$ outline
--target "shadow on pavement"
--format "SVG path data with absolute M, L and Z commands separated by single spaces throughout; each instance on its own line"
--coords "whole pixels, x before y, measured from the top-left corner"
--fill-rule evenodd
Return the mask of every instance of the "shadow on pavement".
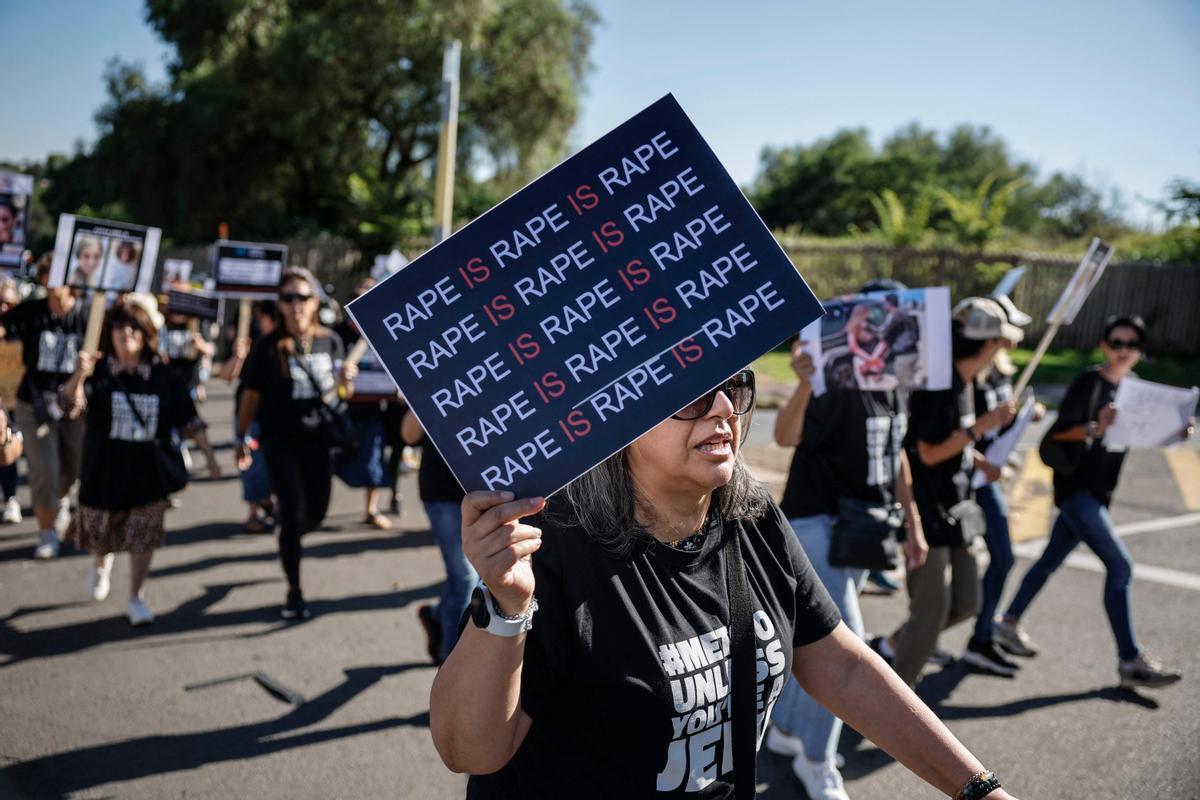
M 121 615 L 55 627 L 23 631 L 12 627 L 12 621 L 48 608 L 18 608 L 0 621 L 0 653 L 9 657 L 0 664 L 0 669 L 24 661 L 76 653 L 93 647 L 154 638 L 149 641 L 139 641 L 134 647 L 162 646 L 158 636 L 210 630 L 216 628 L 263 623 L 278 623 L 267 630 L 252 632 L 249 636 L 269 635 L 285 628 L 305 624 L 313 620 L 284 623 L 279 619 L 279 604 L 210 614 L 204 612 L 223 600 L 235 589 L 277 581 L 273 579 L 204 586 L 204 593 L 183 603 L 173 611 L 162 614 L 150 628 L 132 628 Z M 441 586 L 439 582 L 405 591 L 330 599 L 315 599 L 308 602 L 315 620 L 326 615 L 381 610 L 395 610 L 415 601 L 438 596 Z
M 428 727 L 428 711 L 408 717 L 393 717 L 328 729 L 284 735 L 319 724 L 352 699 L 384 678 L 418 668 L 433 668 L 430 663 L 411 663 L 346 669 L 344 682 L 277 718 L 257 723 L 177 734 L 157 734 L 51 754 L 10 765 L 5 772 L 9 787 L 29 797 L 60 798 L 103 784 L 131 781 L 148 776 L 194 769 L 208 764 L 253 758 L 348 737 L 405 726 Z

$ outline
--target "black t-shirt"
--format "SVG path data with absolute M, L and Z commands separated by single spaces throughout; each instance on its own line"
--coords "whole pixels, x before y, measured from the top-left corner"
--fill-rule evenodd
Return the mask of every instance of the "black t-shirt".
M 661 545 L 640 548 L 623 561 L 611 556 L 581 529 L 559 527 L 540 515 L 533 523 L 543 529 L 542 547 L 532 560 L 539 608 L 525 646 L 520 703 L 534 722 L 520 749 L 500 772 L 470 778 L 467 798 L 600 798 L 649 797 L 728 798 L 733 796 L 730 721 L 728 605 L 724 537 L 739 534 L 754 608 L 760 735 L 791 672 L 792 649 L 823 639 L 840 623 L 839 614 L 779 509 L 772 504 L 760 519 L 723 525 L 715 519 L 701 550 L 688 553 Z
M 883 322 L 881 336 L 888 343 L 891 354 L 898 355 L 915 352 L 919 333 L 916 321 L 913 317 L 897 309 L 889 313 Z
M 24 402 L 34 402 L 32 392 L 56 393 L 74 372 L 78 349 L 82 344 L 87 321 L 87 308 L 85 303 L 77 300 L 70 312 L 60 317 L 51 313 L 48 298 L 23 302 L 7 312 L 0 320 L 9 339 L 19 339 L 22 343 L 22 354 L 26 372 L 17 392 L 17 397 Z
M 930 546 L 944 546 L 952 543 L 949 533 L 941 522 L 944 513 L 959 502 L 971 496 L 970 479 L 973 467 L 974 446 L 969 443 L 959 455 L 932 466 L 925 466 L 916 450 L 918 440 L 933 445 L 943 442 L 958 430 L 973 425 L 975 418 L 973 389 L 965 384 L 955 368 L 952 372 L 952 386 L 949 390 L 929 391 L 914 391 L 911 399 L 909 428 L 905 444 L 908 451 L 912 474 L 914 495 L 921 516 L 923 529 Z
M 983 378 L 974 382 L 974 393 L 975 413 L 979 415 L 992 411 L 1000 405 L 1013 399 L 1013 384 L 1010 376 L 1004 375 L 994 368 L 989 370 Z M 982 438 L 985 443 L 989 443 L 997 438 L 1014 423 L 1009 423 L 1009 425 L 984 434 Z
M 419 497 L 424 502 L 448 502 L 461 503 L 465 495 L 465 492 L 436 448 L 426 435 L 421 440 L 422 454 L 418 477 Z
M 168 323 L 163 329 L 160 346 L 169 368 L 179 381 L 189 388 L 197 383 L 199 359 L 193 343 L 194 334 L 188 322 L 181 325 Z
M 324 401 L 321 396 L 335 389 L 337 372 L 344 355 L 342 342 L 335 332 L 320 328 L 312 340 L 310 352 L 301 355 L 298 343 L 281 328 L 259 339 L 253 347 L 242 374 L 242 382 L 246 388 L 260 392 L 260 401 L 256 417 L 264 437 L 283 435 L 307 435 L 316 431 L 319 420 L 316 410 Z M 305 368 L 310 373 L 316 384 L 306 375 Z
M 806 412 L 802 442 L 795 450 L 780 507 L 788 518 L 836 513 L 838 497 L 849 497 L 869 502 L 889 503 L 894 496 L 893 488 L 907 426 L 907 392 L 869 392 L 857 390 L 832 390 L 810 400 Z
M 1089 450 L 1083 442 L 1067 445 L 1081 453 L 1076 470 L 1065 478 L 1054 472 L 1053 482 L 1055 503 L 1059 506 L 1067 498 L 1080 491 L 1088 491 L 1107 506 L 1110 502 L 1124 461 L 1125 450 L 1109 450 L 1101 441 L 1095 441 Z M 1060 432 L 1098 419 L 1098 411 L 1113 401 L 1118 386 L 1105 379 L 1097 369 L 1093 368 L 1076 377 L 1070 385 L 1061 404 L 1057 418 L 1051 427 L 1051 432 Z
M 197 411 L 184 385 L 179 382 L 164 363 L 147 365 L 132 373 L 122 371 L 114 377 L 111 359 L 102 359 L 85 385 L 88 406 L 80 475 L 79 502 L 86 506 L 114 511 L 127 510 L 167 497 L 154 466 L 154 439 L 169 440 L 173 430 L 181 429 L 197 418 Z M 131 408 L 131 402 L 145 422 L 144 428 Z

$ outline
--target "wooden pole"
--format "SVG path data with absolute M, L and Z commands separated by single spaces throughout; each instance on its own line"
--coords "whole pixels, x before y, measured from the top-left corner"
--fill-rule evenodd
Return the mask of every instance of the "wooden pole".
M 1013 399 L 1019 399 L 1029 382 L 1036 367 L 1045 354 L 1052 340 L 1062 325 L 1062 320 L 1058 319 L 1049 326 L 1043 335 L 1030 361 L 1022 372 L 1013 390 Z
M 237 327 L 237 340 L 249 338 L 251 319 L 251 306 L 252 302 L 250 298 L 241 298 L 239 302 L 238 320 Z
M 442 116 L 439 135 L 435 180 L 435 194 L 434 245 L 451 235 L 453 221 L 453 190 L 455 166 L 459 96 L 459 73 L 461 46 L 460 40 L 454 40 L 447 44 L 444 53 L 442 93 Z
M 97 290 L 92 296 L 83 346 L 83 352 L 94 353 L 98 351 L 106 309 L 106 296 L 103 291 Z

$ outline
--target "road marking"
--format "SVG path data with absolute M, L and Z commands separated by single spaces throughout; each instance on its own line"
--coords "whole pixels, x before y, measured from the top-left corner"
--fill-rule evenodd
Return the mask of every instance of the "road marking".
M 1116 533 L 1120 536 L 1125 536 L 1149 532 L 1174 529 L 1200 523 L 1200 513 L 1193 513 L 1176 516 L 1154 519 L 1115 526 Z
M 1200 451 L 1182 447 L 1164 451 L 1164 456 L 1174 476 L 1176 484 L 1182 496 L 1185 508 L 1191 511 L 1200 511 Z
M 1200 575 L 1173 569 L 1148 565 L 1134 564 L 1134 577 L 1151 582 L 1200 592 Z M 1103 574 L 1107 570 L 1100 559 L 1090 553 L 1073 553 L 1064 562 L 1065 566 Z M 1043 544 L 1036 542 L 1025 542 L 1014 547 L 1014 553 L 1019 556 L 1036 560 L 1042 552 Z
M 1036 450 L 1032 449 L 1025 453 L 1025 458 L 1019 475 L 1010 491 L 1010 534 L 1013 542 L 1022 542 L 1046 537 L 1050 531 L 1049 524 L 1053 506 L 1052 471 L 1041 460 Z

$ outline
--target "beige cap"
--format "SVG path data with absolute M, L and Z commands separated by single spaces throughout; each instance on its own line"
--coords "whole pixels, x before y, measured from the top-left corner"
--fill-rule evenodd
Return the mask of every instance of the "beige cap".
M 124 301 L 138 306 L 147 313 L 152 322 L 157 329 L 161 329 L 164 323 L 164 319 L 158 308 L 158 302 L 154 295 L 147 293 L 140 293 L 132 292 L 125 295 Z
M 984 340 L 996 338 L 1003 338 L 1014 344 L 1019 343 L 1023 338 L 1023 330 L 1009 323 L 1003 307 L 993 299 L 980 297 L 971 297 L 961 301 L 954 309 L 952 317 L 962 325 L 962 335 L 968 339 L 977 340 Z

